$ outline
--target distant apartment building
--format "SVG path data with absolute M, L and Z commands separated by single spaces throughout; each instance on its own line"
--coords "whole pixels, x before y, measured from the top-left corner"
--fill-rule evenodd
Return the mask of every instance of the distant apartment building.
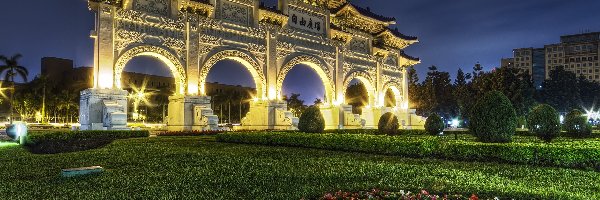
M 574 73 L 578 76 L 585 76 L 588 80 L 599 81 L 600 83 L 600 68 L 598 55 L 600 43 L 600 32 L 596 32 L 592 33 L 573 35 L 561 36 L 561 42 L 564 52 L 564 56 L 563 58 L 565 69 Z
M 514 57 L 514 61 L 513 65 L 501 65 L 504 67 L 513 67 L 519 69 L 520 72 L 529 74 L 530 75 L 535 87 L 539 88 L 546 76 L 545 63 L 545 52 L 544 48 L 521 48 L 519 49 L 514 49 L 513 52 Z M 505 62 L 504 60 L 500 62 Z
M 574 73 L 578 76 L 582 76 L 589 80 L 600 82 L 600 60 L 598 60 L 600 44 L 600 32 L 593 32 L 587 33 L 561 36 L 559 44 L 549 44 L 544 46 L 544 48 L 524 48 L 514 49 L 513 54 L 514 63 L 512 65 L 508 64 L 509 59 L 503 58 L 501 61 L 501 67 L 513 67 L 519 69 L 520 71 L 530 73 L 537 89 L 540 86 L 544 79 L 548 79 L 551 71 L 556 69 L 561 66 L 566 70 Z

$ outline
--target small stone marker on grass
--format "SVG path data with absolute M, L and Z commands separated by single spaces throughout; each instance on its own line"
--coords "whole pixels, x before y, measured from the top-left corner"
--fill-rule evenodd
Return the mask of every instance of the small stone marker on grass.
M 66 178 L 79 176 L 86 175 L 95 174 L 103 172 L 104 170 L 102 167 L 98 166 L 92 166 L 90 167 L 73 168 L 67 169 L 62 169 L 62 174 L 61 172 L 62 177 L 68 177 Z

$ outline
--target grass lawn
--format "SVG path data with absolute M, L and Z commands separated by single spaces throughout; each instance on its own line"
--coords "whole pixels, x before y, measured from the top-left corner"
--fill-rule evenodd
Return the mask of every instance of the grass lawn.
M 600 173 L 592 171 L 487 163 L 456 162 L 437 160 L 411 159 L 395 157 L 299 148 L 275 147 L 218 143 L 211 137 L 157 137 L 122 140 L 118 140 L 103 148 L 82 152 L 47 155 L 35 155 L 18 146 L 0 145 L 0 199 L 217 199 L 295 199 L 320 197 L 324 192 L 341 190 L 352 191 L 378 188 L 396 191 L 401 190 L 418 191 L 422 189 L 453 194 L 457 193 L 468 194 L 475 193 L 485 196 L 516 197 L 528 197 L 542 199 L 600 199 Z M 66 179 L 60 177 L 60 168 L 102 165 L 107 171 L 100 175 Z

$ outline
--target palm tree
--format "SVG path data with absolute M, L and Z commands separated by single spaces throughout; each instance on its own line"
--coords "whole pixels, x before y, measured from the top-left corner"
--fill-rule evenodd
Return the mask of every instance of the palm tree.
M 18 75 L 27 83 L 28 70 L 24 67 L 19 65 L 18 60 L 23 56 L 20 54 L 16 54 L 10 58 L 0 55 L 0 61 L 4 62 L 4 65 L 0 65 L 0 74 L 5 73 L 4 81 L 8 81 L 11 85 L 10 100 L 10 124 L 14 123 L 13 122 L 13 98 L 15 90 L 14 83 L 14 77 Z

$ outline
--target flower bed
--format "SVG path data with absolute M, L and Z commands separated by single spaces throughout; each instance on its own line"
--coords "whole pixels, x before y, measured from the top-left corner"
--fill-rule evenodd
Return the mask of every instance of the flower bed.
M 333 193 L 327 193 L 322 197 L 318 199 L 323 200 L 365 200 L 376 199 L 403 200 L 407 199 L 414 200 L 477 200 L 480 198 L 476 195 L 472 194 L 469 198 L 459 194 L 455 195 L 439 195 L 431 194 L 425 190 L 421 190 L 421 192 L 417 193 L 406 192 L 402 190 L 398 192 L 390 192 L 377 189 L 373 189 L 369 191 L 351 192 L 344 192 L 340 191 Z
M 546 143 L 506 143 L 502 144 L 492 143 L 481 143 L 473 141 L 451 140 L 446 140 L 433 136 L 420 136 L 416 137 L 402 136 L 367 135 L 345 134 L 314 134 L 292 133 L 257 133 L 229 133 L 217 135 L 217 140 L 223 142 L 256 144 L 278 146 L 305 147 L 311 148 L 357 152 L 392 155 L 415 158 L 434 158 L 463 161 L 497 162 L 506 163 L 586 169 L 594 169 L 600 172 L 600 140 L 594 139 L 544 144 Z

